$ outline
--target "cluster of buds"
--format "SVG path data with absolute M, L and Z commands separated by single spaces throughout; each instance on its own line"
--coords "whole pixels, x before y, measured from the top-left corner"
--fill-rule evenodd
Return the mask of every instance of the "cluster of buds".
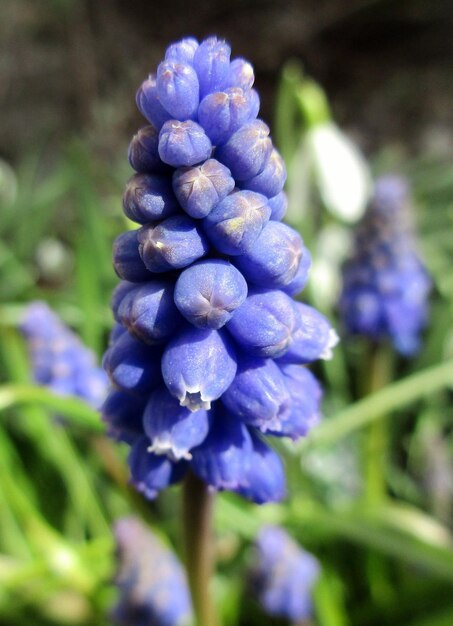
M 113 385 L 102 412 L 111 435 L 131 446 L 129 461 L 133 484 L 150 499 L 190 470 L 215 490 L 232 490 L 258 503 L 280 500 L 286 492 L 281 460 L 261 435 L 296 438 L 306 435 L 319 418 L 320 386 L 305 364 L 319 358 L 328 358 L 338 338 L 326 319 L 312 307 L 292 300 L 305 286 L 311 258 L 299 234 L 281 222 L 287 202 L 283 188 L 287 174 L 282 158 L 272 144 L 267 125 L 257 118 L 260 99 L 253 88 L 254 74 L 251 64 L 240 58 L 230 60 L 230 46 L 212 36 L 200 43 L 189 37 L 171 45 L 156 72 L 143 82 L 137 93 L 137 106 L 150 123 L 136 133 L 129 147 L 129 160 L 136 173 L 127 184 L 123 200 L 125 215 L 140 226 L 119 236 L 114 245 L 114 267 L 122 280 L 113 294 L 112 307 L 116 322 L 103 363 Z
M 343 291 L 340 301 L 340 311 L 346 327 L 351 334 L 360 334 L 378 342 L 388 338 L 401 354 L 409 356 L 419 350 L 419 335 L 427 320 L 427 300 L 431 282 L 417 251 L 411 218 L 409 202 L 409 191 L 407 181 L 399 176 L 389 175 L 376 180 L 373 198 L 363 219 L 357 227 L 353 254 L 343 268 Z
M 108 380 L 103 370 L 96 366 L 94 353 L 81 343 L 80 339 L 71 331 L 45 303 L 39 301 L 28 305 L 21 321 L 20 329 L 26 341 L 31 363 L 33 376 L 36 383 L 48 387 L 58 394 L 65 395 L 74 395 L 83 399 L 94 408 L 99 408 L 107 394 Z

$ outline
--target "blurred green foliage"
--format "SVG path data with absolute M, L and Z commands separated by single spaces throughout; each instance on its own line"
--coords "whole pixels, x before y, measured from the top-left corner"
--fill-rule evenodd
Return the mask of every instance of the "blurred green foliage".
M 453 449 L 451 391 L 453 380 L 453 278 L 450 270 L 453 260 L 453 172 L 449 163 L 426 156 L 403 164 L 392 151 L 376 156 L 375 172 L 396 170 L 408 176 L 414 187 L 421 246 L 434 282 L 430 322 L 421 354 L 413 361 L 396 360 L 392 379 L 370 396 L 360 399 L 359 382 L 366 371 L 364 342 L 342 340 L 332 360 L 316 371 L 325 384 L 324 423 L 306 440 L 296 444 L 280 442 L 279 448 L 286 460 L 290 498 L 282 504 L 256 507 L 231 494 L 219 495 L 216 510 L 218 572 L 215 583 L 216 598 L 225 624 L 278 624 L 260 613 L 243 588 L 249 545 L 262 523 L 282 523 L 300 543 L 319 557 L 323 571 L 315 591 L 313 624 L 320 626 L 448 626 L 453 623 L 453 505 Z M 16 328 L 24 306 L 31 300 L 45 299 L 101 358 L 112 322 L 109 306 L 110 294 L 117 281 L 111 266 L 111 242 L 126 226 L 121 210 L 122 188 L 129 174 L 123 145 L 109 163 L 90 153 L 82 141 L 68 140 L 66 148 L 53 162 L 37 152 L 25 157 L 16 172 L 0 179 L 10 186 L 0 196 L 0 533 L 0 624 L 105 625 L 116 593 L 111 581 L 115 570 L 112 520 L 134 511 L 167 536 L 176 550 L 181 552 L 179 488 L 172 489 L 150 505 L 128 486 L 124 450 L 105 439 L 98 414 L 78 399 L 56 396 L 32 383 L 24 344 Z M 290 177 L 292 214 L 310 198 L 311 224 L 304 213 L 298 225 L 311 250 L 333 218 L 327 215 L 309 178 L 303 187 L 292 164 Z M 288 159 L 296 159 L 297 140 L 305 131 L 294 100 L 283 83 L 277 110 L 277 142 Z M 367 466 L 367 439 L 374 426 L 386 429 L 384 461 L 376 466 L 385 492 L 370 500 Z M 334 304 L 325 312 L 342 334 Z

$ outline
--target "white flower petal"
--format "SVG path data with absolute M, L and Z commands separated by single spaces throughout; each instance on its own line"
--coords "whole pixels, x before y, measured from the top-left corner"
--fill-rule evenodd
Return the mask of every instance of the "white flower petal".
M 363 215 L 371 192 L 371 176 L 366 161 L 354 143 L 332 122 L 314 127 L 307 133 L 307 145 L 312 154 L 315 174 L 321 197 L 328 210 L 335 216 L 348 222 L 355 222 Z

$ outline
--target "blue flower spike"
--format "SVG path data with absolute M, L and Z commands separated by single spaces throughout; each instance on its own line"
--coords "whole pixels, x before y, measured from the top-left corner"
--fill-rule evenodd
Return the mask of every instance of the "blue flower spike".
M 63 395 L 74 395 L 79 397 L 95 408 L 99 408 L 106 397 L 107 393 L 108 380 L 103 370 L 96 365 L 94 355 L 45 303 L 40 301 L 35 301 L 27 306 L 20 323 L 20 330 L 25 339 L 29 354 L 33 378 L 37 384 L 48 387 L 56 393 Z
M 306 435 L 320 417 L 321 387 L 303 364 L 329 357 L 336 338 L 327 320 L 314 309 L 294 302 L 292 296 L 300 293 L 307 282 L 311 259 L 298 232 L 280 222 L 287 208 L 285 163 L 272 144 L 269 127 L 258 117 L 260 101 L 254 86 L 254 69 L 246 59 L 232 58 L 229 44 L 212 36 L 200 42 L 190 37 L 171 44 L 156 71 L 143 82 L 137 93 L 137 106 L 149 123 L 135 135 L 129 147 L 129 161 L 135 172 L 127 185 L 123 200 L 123 211 L 138 227 L 119 236 L 114 245 L 114 266 L 122 280 L 114 292 L 111 305 L 116 324 L 103 363 L 113 385 L 102 411 L 110 436 L 130 446 L 129 462 L 133 484 L 149 499 L 192 472 L 212 490 L 231 490 L 258 504 L 280 501 L 286 494 L 284 467 L 277 453 L 268 444 L 268 436 L 294 439 Z
M 312 615 L 312 591 L 320 572 L 320 565 L 315 557 L 300 547 L 296 543 L 286 532 L 283 528 L 276 526 L 265 526 L 260 531 L 255 542 L 255 558 L 251 571 L 251 591 L 261 606 L 264 612 L 272 616 L 285 618 L 294 623 L 309 619 Z
M 112 615 L 113 621 L 117 626 L 142 626 L 146 624 L 164 626 L 189 626 L 192 622 L 192 609 L 187 579 L 182 565 L 177 558 L 159 539 L 155 534 L 136 517 L 119 518 L 115 523 L 114 534 L 116 544 L 117 564 L 115 583 L 119 593 L 119 598 Z
M 428 315 L 428 297 L 431 281 L 418 252 L 411 218 L 408 183 L 404 178 L 394 175 L 387 175 L 378 179 L 375 184 L 374 195 L 364 217 L 357 227 L 353 252 L 343 269 L 343 290 L 340 301 L 340 312 L 348 333 L 365 336 L 376 342 L 388 339 L 397 351 L 406 356 L 411 356 L 420 349 L 420 333 L 426 324 Z

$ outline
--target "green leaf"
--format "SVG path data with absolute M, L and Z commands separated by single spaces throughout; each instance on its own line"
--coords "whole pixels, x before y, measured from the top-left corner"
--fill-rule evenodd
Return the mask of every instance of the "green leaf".
M 297 446 L 300 451 L 310 447 L 330 444 L 351 433 L 389 415 L 392 412 L 402 408 L 445 387 L 453 387 L 453 358 L 442 363 L 413 374 L 405 379 L 391 384 L 344 409 L 331 418 L 327 419 L 314 429 L 306 439 L 300 442 Z
M 81 427 L 95 433 L 103 433 L 104 429 L 98 413 L 77 397 L 67 396 L 60 396 L 53 393 L 46 388 L 31 384 L 9 384 L 0 386 L 0 412 L 15 406 L 28 406 L 37 405 L 50 410 L 67 419 L 73 424 Z

